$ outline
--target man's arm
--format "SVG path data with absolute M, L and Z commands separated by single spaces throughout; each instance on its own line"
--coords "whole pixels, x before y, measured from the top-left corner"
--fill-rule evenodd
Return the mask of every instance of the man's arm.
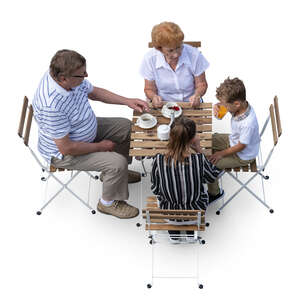
M 226 156 L 234 154 L 243 150 L 246 146 L 245 144 L 241 144 L 240 142 L 234 146 L 228 148 L 221 151 L 218 151 L 214 153 L 214 154 L 209 157 L 209 161 L 214 164 L 215 164 L 221 159 Z
M 115 145 L 115 143 L 109 140 L 102 140 L 101 142 L 95 143 L 82 142 L 72 141 L 69 137 L 69 135 L 66 135 L 66 136 L 60 139 L 53 139 L 56 144 L 60 152 L 64 155 L 71 155 L 73 156 L 82 155 L 95 152 L 100 152 L 113 151 L 113 149 Z
M 140 99 L 134 98 L 128 98 L 118 95 L 107 90 L 102 88 L 94 87 L 93 90 L 88 96 L 91 100 L 100 101 L 105 103 L 112 104 L 126 105 L 131 108 L 140 112 L 147 111 L 149 111 L 148 103 Z

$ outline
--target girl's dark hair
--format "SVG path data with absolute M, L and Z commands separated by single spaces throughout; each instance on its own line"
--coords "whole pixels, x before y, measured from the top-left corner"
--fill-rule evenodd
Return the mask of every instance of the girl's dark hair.
M 190 141 L 195 137 L 196 131 L 196 125 L 194 121 L 185 117 L 181 117 L 176 119 L 171 126 L 170 135 L 169 141 L 167 145 L 167 152 L 165 156 L 166 161 L 170 161 L 170 158 L 174 160 L 175 166 L 177 162 L 184 162 L 184 159 L 189 151 Z

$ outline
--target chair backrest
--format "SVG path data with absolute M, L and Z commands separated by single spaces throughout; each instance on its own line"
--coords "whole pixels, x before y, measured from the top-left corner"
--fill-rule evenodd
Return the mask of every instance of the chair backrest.
M 146 230 L 193 230 L 204 231 L 206 226 L 205 223 L 205 211 L 201 210 L 172 210 L 160 209 L 157 204 L 156 196 L 151 196 L 147 198 L 147 208 L 142 210 L 143 214 L 143 218 L 146 219 Z M 179 225 L 168 223 L 168 220 L 194 221 L 198 223 L 194 225 Z
M 184 44 L 187 44 L 197 48 L 201 47 L 201 42 L 199 41 L 183 41 Z M 151 42 L 149 42 L 148 45 L 149 48 L 153 48 L 153 43 Z
M 280 116 L 278 102 L 278 98 L 276 95 L 274 98 L 274 104 L 275 105 L 271 104 L 269 109 L 270 113 L 271 122 L 273 135 L 274 147 L 278 142 L 278 140 L 282 133 L 281 121 Z M 275 109 L 275 113 L 274 111 Z
M 28 107 L 28 99 L 25 95 L 23 102 L 20 120 L 18 132 L 19 137 L 21 137 L 24 141 L 24 143 L 27 147 L 28 145 L 29 139 L 32 121 L 33 113 L 33 109 L 31 103 Z M 26 118 L 27 118 L 25 132 L 24 137 L 23 135 L 23 131 Z

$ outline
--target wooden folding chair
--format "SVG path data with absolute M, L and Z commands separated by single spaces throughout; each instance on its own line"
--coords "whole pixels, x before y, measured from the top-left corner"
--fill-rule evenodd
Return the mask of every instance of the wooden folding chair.
M 46 162 L 42 162 L 37 155 L 29 145 L 29 139 L 32 122 L 33 114 L 33 109 L 31 103 L 28 107 L 28 98 L 25 96 L 24 98 L 21 115 L 18 132 L 19 137 L 23 139 L 25 146 L 28 148 L 38 164 L 41 168 L 43 172 L 47 173 L 47 177 L 43 176 L 40 179 L 48 184 L 50 177 L 52 178 L 62 186 L 51 198 L 47 200 L 47 184 L 45 190 L 45 198 L 43 206 L 37 211 L 37 215 L 41 215 L 42 212 L 55 197 L 59 194 L 65 189 L 67 190 L 84 205 L 91 210 L 92 214 L 95 214 L 96 212 L 89 204 L 89 200 L 90 182 L 91 178 L 96 180 L 100 178 L 97 176 L 93 176 L 90 172 L 84 171 L 90 178 L 89 183 L 88 197 L 88 201 L 84 201 L 69 188 L 69 184 L 83 171 L 76 170 L 74 174 L 71 169 L 71 178 L 65 183 L 64 183 L 54 175 L 54 172 L 59 171 L 70 171 L 60 168 L 58 169 L 51 165 Z M 25 122 L 26 120 L 26 124 L 25 133 L 23 136 L 23 132 Z
M 199 250 L 197 246 L 196 252 L 197 261 L 196 270 L 196 274 L 193 276 L 162 276 L 154 273 L 154 247 L 158 242 L 160 237 L 169 237 L 168 229 L 182 232 L 174 237 L 180 239 L 178 243 L 184 243 L 205 244 L 205 241 L 199 235 L 200 231 L 204 231 L 206 226 L 209 226 L 209 223 L 205 223 L 205 211 L 199 210 L 168 210 L 160 209 L 158 206 L 157 200 L 155 196 L 149 196 L 146 201 L 146 208 L 142 210 L 145 221 L 145 230 L 149 232 L 150 243 L 152 246 L 152 279 L 151 283 L 147 284 L 147 288 L 151 288 L 153 284 L 154 278 L 192 278 L 197 279 L 198 288 L 202 289 L 204 285 L 199 283 Z M 170 221 L 175 221 L 191 221 L 195 224 L 185 225 L 170 224 Z M 193 235 L 184 234 L 183 231 L 194 231 Z
M 256 161 L 247 166 L 230 169 L 225 169 L 226 173 L 232 178 L 241 186 L 216 212 L 217 215 L 219 215 L 222 209 L 230 202 L 244 189 L 245 189 L 267 208 L 268 208 L 270 213 L 272 213 L 275 211 L 266 204 L 264 184 L 264 180 L 268 180 L 269 176 L 264 174 L 265 169 L 269 161 L 278 142 L 278 140 L 282 133 L 281 123 L 277 95 L 274 98 L 274 104 L 275 105 L 271 104 L 269 110 L 269 114 L 265 122 L 260 134 L 261 139 L 263 135 L 270 120 L 271 120 L 272 131 L 273 135 L 273 146 L 268 155 L 266 160 L 264 162 L 262 157 L 261 148 L 260 149 L 258 157 L 257 156 L 258 166 Z M 262 189 L 263 195 L 263 200 L 252 190 L 247 186 L 258 174 L 261 178 Z M 238 177 L 238 172 L 248 172 L 249 174 L 253 174 L 244 184 Z M 233 174 L 235 171 L 235 175 Z

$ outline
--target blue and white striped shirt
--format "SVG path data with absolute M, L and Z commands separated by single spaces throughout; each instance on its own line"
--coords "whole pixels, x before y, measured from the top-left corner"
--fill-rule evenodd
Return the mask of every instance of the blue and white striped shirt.
M 90 82 L 84 80 L 81 84 L 70 91 L 66 90 L 56 83 L 50 75 L 48 70 L 40 82 L 32 103 L 34 112 L 34 116 L 38 124 L 39 130 L 39 134 L 38 149 L 42 156 L 50 163 L 52 157 L 63 158 L 56 145 L 53 139 L 59 139 L 64 137 L 69 134 L 70 139 L 74 141 L 93 142 L 97 133 L 97 120 L 88 100 L 88 94 L 92 92 L 93 88 Z

